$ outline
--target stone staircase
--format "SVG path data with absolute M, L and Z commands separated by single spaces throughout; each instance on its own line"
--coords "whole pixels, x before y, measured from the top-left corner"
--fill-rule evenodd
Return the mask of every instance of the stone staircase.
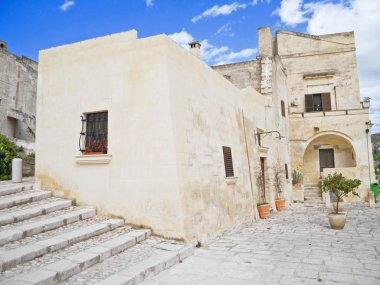
M 0 284 L 15 284 L 19 285 L 42 284 L 137 284 L 150 277 L 180 262 L 193 253 L 194 247 L 186 244 L 151 236 L 150 230 L 144 229 L 135 229 L 125 224 L 123 220 L 96 215 L 96 211 L 93 207 L 73 206 L 71 200 L 53 197 L 50 191 L 39 191 L 33 190 L 33 180 L 22 183 L 15 184 L 0 182 Z
M 319 188 L 317 184 L 305 184 L 304 187 L 304 198 L 305 202 L 303 203 L 312 204 L 322 204 L 323 202 L 321 190 Z

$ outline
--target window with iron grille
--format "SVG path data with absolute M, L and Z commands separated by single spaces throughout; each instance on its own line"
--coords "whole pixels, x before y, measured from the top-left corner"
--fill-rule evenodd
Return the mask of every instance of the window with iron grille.
M 106 154 L 108 149 L 108 112 L 107 111 L 103 112 L 91 113 L 86 114 L 86 121 L 85 144 L 85 148 L 86 154 L 97 153 L 101 153 Z
M 223 146 L 223 152 L 225 168 L 226 177 L 234 177 L 234 173 L 232 157 L 231 148 L 226 146 Z
M 307 112 L 326 111 L 330 111 L 331 109 L 331 102 L 330 93 L 321 93 L 317 94 L 306 94 L 305 97 L 305 111 Z

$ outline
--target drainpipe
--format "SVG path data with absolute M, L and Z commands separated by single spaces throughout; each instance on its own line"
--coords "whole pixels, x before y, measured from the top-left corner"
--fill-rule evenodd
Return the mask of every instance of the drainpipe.
M 367 127 L 365 131 L 366 131 L 367 152 L 368 164 L 369 183 L 370 183 L 369 187 L 371 187 L 371 167 L 370 158 L 369 141 L 368 137 L 370 134 L 370 130 L 372 126 L 372 125 L 371 121 L 368 121 L 365 123 Z M 370 194 L 369 202 L 369 206 L 372 207 L 370 208 L 375 207 L 374 200 L 374 193 L 370 190 L 369 191 L 369 196 Z
M 259 219 L 258 218 L 257 207 L 254 194 L 253 187 L 252 177 L 251 170 L 249 155 L 248 148 L 246 133 L 244 116 L 243 109 L 242 112 L 242 118 L 244 133 L 245 142 L 246 148 L 247 158 L 249 173 L 250 182 L 252 199 L 254 216 L 255 220 Z
M 334 92 L 335 100 L 335 104 L 336 110 L 338 110 L 337 105 L 337 97 L 336 90 L 336 86 L 334 86 Z

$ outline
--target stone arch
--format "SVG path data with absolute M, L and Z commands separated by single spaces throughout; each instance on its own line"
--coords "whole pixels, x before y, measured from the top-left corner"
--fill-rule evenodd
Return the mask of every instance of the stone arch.
M 317 183 L 323 169 L 328 168 L 349 168 L 356 167 L 356 153 L 352 139 L 344 133 L 333 131 L 324 131 L 326 132 L 321 132 L 311 137 L 304 143 L 303 164 L 304 183 L 309 184 L 313 184 Z M 327 153 L 329 157 L 327 158 L 322 155 L 322 153 Z

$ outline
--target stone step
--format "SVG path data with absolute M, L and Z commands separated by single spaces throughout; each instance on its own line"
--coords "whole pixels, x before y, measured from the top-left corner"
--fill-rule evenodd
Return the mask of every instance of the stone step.
M 153 246 L 151 255 L 144 259 L 128 266 L 126 268 L 119 271 L 96 283 L 96 285 L 106 285 L 111 284 L 115 285 L 122 284 L 139 284 L 147 278 L 152 277 L 182 261 L 194 253 L 194 246 L 190 245 L 183 245 L 173 244 L 169 242 L 163 242 Z
M 15 185 L 11 185 L 3 187 L 0 188 L 0 196 L 3 196 L 13 194 L 26 190 L 33 190 L 33 187 L 34 183 L 25 183 L 27 184 Z
M 304 197 L 307 197 L 305 198 L 310 197 L 322 197 L 322 195 L 323 194 L 314 192 L 310 192 L 308 193 L 304 193 Z
M 323 201 L 322 197 L 305 197 L 305 202 L 323 202 Z
M 19 193 L 15 194 L 10 197 L 2 198 L 0 201 L 0 209 L 10 208 L 14 206 L 22 204 L 40 200 L 45 199 L 51 197 L 51 192 L 49 191 L 25 191 L 27 192 L 21 194 Z
M 49 218 L 43 217 L 43 220 L 36 221 L 29 223 L 25 223 L 21 225 L 16 225 L 12 228 L 0 231 L 0 246 L 1 246 L 9 242 L 15 241 L 25 237 L 31 236 L 39 233 L 55 229 L 60 227 L 66 225 L 82 220 L 90 218 L 96 215 L 96 210 L 93 208 L 84 208 L 80 209 L 77 209 L 61 215 Z
M 63 209 L 71 206 L 72 202 L 71 200 L 58 200 L 50 202 L 43 204 L 38 204 L 38 205 L 15 211 L 9 210 L 7 212 L 0 214 L 0 226 L 3 226 L 12 223 L 18 222 L 49 213 L 54 211 Z
M 9 250 L 0 250 L 0 271 L 4 271 L 19 264 L 26 262 L 43 255 L 52 252 L 59 250 L 76 243 L 112 230 L 123 225 L 124 221 L 120 219 L 110 219 L 103 222 L 93 224 L 70 231 L 55 235 L 48 238 Z
M 138 243 L 144 240 L 150 236 L 150 230 L 134 230 L 91 247 L 81 252 L 70 255 L 60 260 L 41 267 L 24 274 L 17 275 L 7 280 L 2 281 L 0 284 L 55 284 L 64 281 L 68 278 L 88 268 L 122 252 L 134 246 Z

